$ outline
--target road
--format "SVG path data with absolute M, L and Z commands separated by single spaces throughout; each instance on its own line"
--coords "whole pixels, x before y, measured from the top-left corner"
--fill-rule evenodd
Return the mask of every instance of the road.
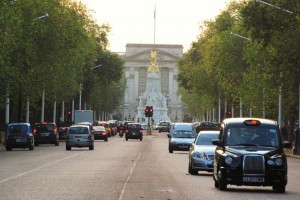
M 62 140 L 59 146 L 47 145 L 41 145 L 32 151 L 25 149 L 14 149 L 10 152 L 0 151 L 0 199 L 25 200 L 39 199 L 46 200 L 60 199 L 65 200 L 81 199 L 122 200 L 149 199 L 175 200 L 212 199 L 300 199 L 300 159 L 294 158 L 288 158 L 289 172 L 289 181 L 285 194 L 278 194 L 272 191 L 271 187 L 240 187 L 228 185 L 228 191 L 220 191 L 215 188 L 211 173 L 203 172 L 196 176 L 188 175 L 188 152 L 180 152 L 168 153 L 168 139 L 165 133 L 154 132 L 152 136 L 144 136 L 143 141 L 133 140 L 126 141 L 118 136 L 111 137 L 108 142 L 100 141 L 95 141 L 95 150 L 91 151 L 86 148 L 74 148 L 70 151 L 65 151 L 65 144 Z

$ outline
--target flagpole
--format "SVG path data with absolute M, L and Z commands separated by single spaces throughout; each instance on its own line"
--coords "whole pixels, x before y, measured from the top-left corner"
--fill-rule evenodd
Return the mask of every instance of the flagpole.
M 154 43 L 155 45 L 155 41 L 156 37 L 155 39 L 156 35 L 156 6 L 155 4 L 154 13 Z

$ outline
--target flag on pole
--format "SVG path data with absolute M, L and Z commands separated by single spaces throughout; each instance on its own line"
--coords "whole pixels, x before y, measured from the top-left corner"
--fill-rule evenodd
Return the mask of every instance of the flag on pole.
M 154 21 L 156 18 L 156 6 L 155 4 L 154 13 Z

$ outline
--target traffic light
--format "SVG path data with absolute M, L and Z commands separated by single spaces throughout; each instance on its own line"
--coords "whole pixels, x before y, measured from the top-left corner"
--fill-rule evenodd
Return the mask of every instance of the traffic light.
M 148 117 L 149 117 L 149 115 L 150 107 L 148 106 L 146 106 L 145 111 L 145 116 Z
M 71 111 L 67 111 L 67 117 L 66 117 L 68 122 L 71 122 L 72 120 L 72 112 Z
M 231 118 L 232 116 L 232 115 L 231 111 L 227 111 L 226 114 L 226 118 Z
M 153 106 L 150 106 L 149 109 L 150 109 L 149 112 L 149 117 L 153 117 Z

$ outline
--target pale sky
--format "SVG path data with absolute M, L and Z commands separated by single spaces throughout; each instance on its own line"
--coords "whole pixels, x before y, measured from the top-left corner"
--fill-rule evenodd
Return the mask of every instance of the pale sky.
M 127 42 L 128 43 L 154 44 L 154 34 L 155 36 L 155 44 L 176 44 L 183 45 L 185 53 L 189 49 L 193 41 L 196 41 L 200 31 L 200 25 L 206 20 L 214 19 L 221 11 L 225 9 L 227 4 L 231 0 L 80 0 L 89 8 L 93 10 L 93 16 L 99 24 L 108 23 L 111 27 L 111 31 L 108 38 L 110 43 L 109 49 L 113 52 L 125 52 Z M 156 26 L 154 26 L 154 12 L 156 6 Z

